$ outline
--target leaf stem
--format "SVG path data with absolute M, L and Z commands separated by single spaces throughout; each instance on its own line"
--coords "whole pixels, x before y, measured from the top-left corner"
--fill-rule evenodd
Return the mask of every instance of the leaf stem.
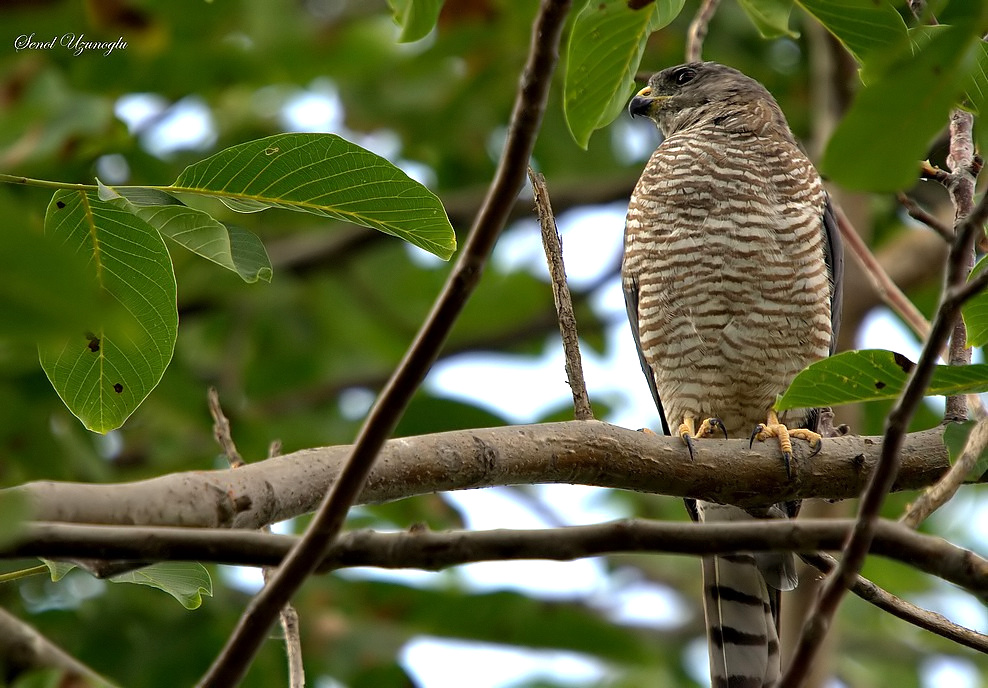
M 0 174 L 0 182 L 13 184 L 17 184 L 50 189 L 62 190 L 97 191 L 97 186 L 93 185 L 79 184 L 42 180 L 21 176 L 4 174 Z
M 35 575 L 39 575 L 48 571 L 48 567 L 44 565 L 37 566 L 11 572 L 0 574 L 0 583 L 6 583 Z

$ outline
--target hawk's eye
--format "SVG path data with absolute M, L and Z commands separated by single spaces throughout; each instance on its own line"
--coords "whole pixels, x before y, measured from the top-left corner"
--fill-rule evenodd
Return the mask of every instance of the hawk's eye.
M 673 74 L 673 80 L 675 84 L 681 86 L 693 80 L 696 76 L 696 71 L 689 68 L 686 68 L 679 70 Z

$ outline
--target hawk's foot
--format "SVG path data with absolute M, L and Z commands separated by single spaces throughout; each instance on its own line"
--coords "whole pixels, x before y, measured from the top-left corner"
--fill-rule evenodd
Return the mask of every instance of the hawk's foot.
M 688 449 L 691 460 L 694 459 L 694 439 L 700 439 L 713 436 L 719 430 L 726 440 L 728 437 L 726 429 L 722 421 L 718 418 L 708 418 L 703 420 L 699 428 L 695 430 L 695 419 L 691 416 L 687 416 L 678 429 L 678 434 L 686 445 Z
M 811 456 L 816 455 L 822 447 L 822 435 L 804 428 L 790 429 L 779 421 L 778 416 L 774 411 L 770 411 L 766 423 L 761 423 L 756 426 L 751 435 L 749 445 L 752 446 L 755 440 L 762 441 L 772 437 L 777 437 L 783 457 L 787 478 L 791 479 L 792 449 L 791 438 L 799 438 L 808 442 L 812 450 Z

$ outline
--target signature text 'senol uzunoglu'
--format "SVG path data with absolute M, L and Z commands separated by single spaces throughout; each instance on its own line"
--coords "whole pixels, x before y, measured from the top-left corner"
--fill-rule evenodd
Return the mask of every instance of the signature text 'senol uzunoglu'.
M 121 36 L 113 41 L 100 41 L 87 39 L 86 34 L 67 33 L 47 39 L 39 38 L 35 33 L 19 35 L 14 41 L 13 46 L 16 52 L 24 50 L 52 50 L 56 48 L 62 48 L 71 51 L 75 56 L 79 56 L 88 51 L 97 51 L 108 57 L 115 50 L 122 50 L 127 48 L 127 43 Z

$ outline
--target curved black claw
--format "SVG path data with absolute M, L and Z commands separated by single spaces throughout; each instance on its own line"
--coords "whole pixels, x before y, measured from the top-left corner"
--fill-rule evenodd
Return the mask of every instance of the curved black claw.
M 792 479 L 791 465 L 792 459 L 792 452 L 783 452 L 782 456 L 787 476 L 787 481 Z
M 765 428 L 764 424 L 759 424 L 755 427 L 750 436 L 749 443 L 749 449 L 751 449 L 756 438 Z
M 719 428 L 723 435 L 724 439 L 728 439 L 728 434 L 725 426 L 722 420 L 718 418 L 714 417 L 709 419 L 709 424 L 711 428 Z
M 694 441 L 692 437 L 685 433 L 682 437 L 688 449 L 690 460 L 693 461 L 695 460 L 694 445 Z
M 811 458 L 817 455 L 822 449 L 822 437 L 818 440 L 817 440 L 815 448 L 813 448 L 811 453 L 808 458 Z

